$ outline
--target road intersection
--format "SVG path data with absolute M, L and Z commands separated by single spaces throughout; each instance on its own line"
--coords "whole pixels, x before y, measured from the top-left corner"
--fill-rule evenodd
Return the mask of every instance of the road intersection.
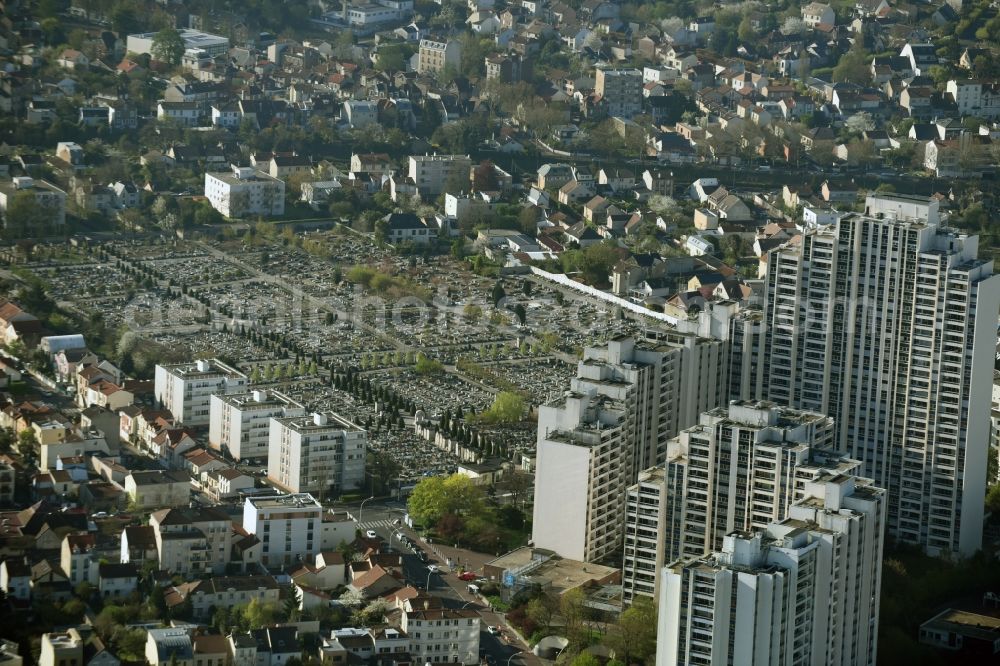
M 360 517 L 357 527 L 363 533 L 372 530 L 394 551 L 402 554 L 405 582 L 419 588 L 427 588 L 430 593 L 441 598 L 445 608 L 472 608 L 480 611 L 482 630 L 480 641 L 481 658 L 491 666 L 504 666 L 508 664 L 520 664 L 524 666 L 540 666 L 545 662 L 532 653 L 529 647 L 508 624 L 503 614 L 493 611 L 482 598 L 469 592 L 468 583 L 458 577 L 461 572 L 470 571 L 481 574 L 484 563 L 494 560 L 494 556 L 426 540 L 405 523 L 406 509 L 399 502 L 370 503 L 366 503 L 362 511 L 352 506 L 346 509 L 356 520 Z M 418 550 L 426 554 L 427 562 L 422 562 L 414 550 L 406 546 L 402 538 L 407 537 Z M 502 633 L 498 636 L 491 634 L 487 627 L 498 627 Z M 437 567 L 439 571 L 435 572 L 428 567 Z

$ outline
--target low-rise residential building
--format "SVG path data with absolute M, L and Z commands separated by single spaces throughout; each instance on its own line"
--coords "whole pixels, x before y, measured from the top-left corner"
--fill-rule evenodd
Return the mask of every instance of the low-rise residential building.
M 344 102 L 344 117 L 351 128 L 356 129 L 378 124 L 378 107 L 375 102 L 367 100 L 348 100 Z
M 192 638 L 192 650 L 196 666 L 229 666 L 231 659 L 228 637 L 218 634 L 201 633 Z
M 150 521 L 156 543 L 160 569 L 183 575 L 198 575 L 212 573 L 223 573 L 230 557 L 233 540 L 232 523 L 227 514 L 215 508 L 184 508 L 161 509 L 151 514 Z
M 836 22 L 836 17 L 833 8 L 829 5 L 817 2 L 812 2 L 802 6 L 801 11 L 802 21 L 811 28 L 815 28 L 818 25 L 824 25 L 833 26 Z
M 75 587 L 81 583 L 86 582 L 93 584 L 97 583 L 98 564 L 102 555 L 97 549 L 96 539 L 95 535 L 87 533 L 68 534 L 63 538 L 60 556 L 60 567 L 67 577 L 71 585 Z
M 126 527 L 122 532 L 120 546 L 120 562 L 125 563 L 135 563 L 139 565 L 159 562 L 159 547 L 157 539 L 157 530 L 151 525 L 135 525 Z
M 987 663 L 1000 657 L 1000 618 L 972 611 L 947 608 L 920 625 L 919 636 L 920 643 L 948 653 L 958 663 Z
M 123 599 L 135 592 L 138 588 L 139 570 L 133 563 L 115 563 L 103 562 L 98 564 L 97 589 L 103 599 Z
M 0 211 L 3 215 L 5 227 L 11 228 L 12 221 L 7 219 L 7 213 L 8 209 L 18 197 L 31 197 L 35 205 L 51 213 L 51 227 L 58 228 L 65 226 L 66 192 L 47 181 L 25 176 L 11 178 L 10 182 L 0 182 Z
M 84 666 L 83 653 L 83 642 L 78 635 L 74 635 L 70 632 L 53 632 L 41 634 L 41 648 L 38 662 L 39 666 Z
M 31 597 L 31 569 L 24 561 L 13 558 L 6 558 L 0 564 L 0 588 L 8 598 L 27 602 Z
M 157 120 L 163 122 L 165 121 L 175 123 L 183 127 L 195 127 L 199 124 L 202 114 L 201 106 L 197 103 L 193 102 L 178 102 L 160 101 L 157 105 Z
M 318 553 L 313 564 L 307 562 L 291 574 L 293 579 L 297 585 L 322 590 L 333 590 L 348 583 L 347 566 L 343 554 L 338 551 L 326 551 Z
M 213 470 L 202 474 L 202 485 L 206 493 L 215 501 L 221 501 L 239 496 L 243 492 L 252 490 L 255 485 L 254 478 L 240 471 L 234 467 L 228 467 L 223 469 Z
M 470 666 L 479 662 L 480 618 L 478 612 L 470 609 L 421 609 L 402 613 L 401 628 L 409 638 L 410 653 L 414 659 L 429 663 L 458 663 Z
M 41 442 L 40 448 L 39 467 L 41 471 L 56 470 L 59 459 L 73 456 L 108 455 L 110 451 L 105 437 L 102 433 L 95 431 L 85 432 L 68 428 L 62 423 L 54 419 L 41 423 L 33 424 L 33 428 L 38 435 L 37 439 Z M 56 435 L 55 439 L 49 439 L 48 435 Z
M 163 466 L 172 469 L 184 469 L 184 454 L 197 447 L 197 443 L 189 430 L 180 428 L 164 428 L 151 439 L 148 446 L 149 450 Z
M 189 478 L 178 472 L 158 471 L 132 471 L 125 477 L 124 488 L 129 498 L 130 505 L 141 511 L 166 507 L 178 507 L 187 505 L 190 501 L 191 486 Z
M 296 628 L 292 626 L 283 626 L 281 627 L 269 627 L 253 631 L 252 635 L 256 643 L 257 665 L 262 664 L 266 666 L 283 666 L 290 659 L 298 659 L 302 652 L 302 646 Z
M 421 218 L 414 214 L 398 212 L 399 213 L 391 213 L 384 218 L 378 229 L 383 233 L 385 242 L 395 245 L 404 242 L 424 245 L 430 243 L 437 235 L 436 231 L 428 226 Z
M 188 628 L 172 628 L 148 629 L 145 655 L 147 663 L 151 666 L 194 666 L 193 644 Z
M 135 397 L 133 393 L 114 383 L 106 380 L 100 380 L 88 385 L 80 397 L 84 407 L 97 406 L 116 411 L 133 404 Z
M 280 594 L 280 586 L 271 575 L 255 575 L 251 576 L 216 576 L 171 587 L 165 594 L 165 599 L 169 608 L 190 601 L 194 619 L 209 619 L 214 609 L 245 604 L 255 600 L 259 603 L 278 602 Z

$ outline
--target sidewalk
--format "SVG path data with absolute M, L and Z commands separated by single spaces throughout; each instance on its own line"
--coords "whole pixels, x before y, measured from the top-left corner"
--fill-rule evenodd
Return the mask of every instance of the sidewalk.
M 492 610 L 480 597 L 470 594 L 467 589 L 468 583 L 457 578 L 457 569 L 461 567 L 468 571 L 480 573 L 484 564 L 493 560 L 496 556 L 437 543 L 428 543 L 412 530 L 406 530 L 412 533 L 422 548 L 432 554 L 441 567 L 440 579 L 465 603 L 479 605 L 483 629 L 489 626 L 500 626 L 506 639 L 500 642 L 522 652 L 510 664 L 519 663 L 525 666 L 544 666 L 547 662 L 533 654 L 529 645 L 519 632 L 507 623 L 504 614 Z M 448 558 L 452 559 L 453 566 L 449 569 L 446 565 Z M 496 666 L 506 666 L 505 662 Z
M 496 558 L 496 556 L 436 542 L 426 545 L 425 549 L 433 553 L 443 567 L 450 558 L 452 562 L 451 570 L 456 570 L 460 567 L 467 571 L 480 572 L 484 564 Z M 427 543 L 421 539 L 421 543 Z

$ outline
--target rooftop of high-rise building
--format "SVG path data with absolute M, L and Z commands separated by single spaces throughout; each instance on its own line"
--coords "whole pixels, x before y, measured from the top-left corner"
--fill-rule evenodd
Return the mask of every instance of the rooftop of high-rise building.
M 246 503 L 259 510 L 274 509 L 309 508 L 322 508 L 321 504 L 309 493 L 296 493 L 283 495 L 262 497 L 246 497 Z
M 291 430 L 298 432 L 304 432 L 330 430 L 363 431 L 364 429 L 350 421 L 346 418 L 332 412 L 318 412 L 310 415 L 281 418 L 275 419 L 280 423 Z
M 204 378 L 223 375 L 245 377 L 246 375 L 237 369 L 217 359 L 203 359 L 191 363 L 165 364 L 158 366 L 164 368 L 169 374 L 185 379 Z
M 217 396 L 226 404 L 239 409 L 252 409 L 281 406 L 288 406 L 302 408 L 301 404 L 282 393 L 278 391 L 254 390 L 248 393 Z

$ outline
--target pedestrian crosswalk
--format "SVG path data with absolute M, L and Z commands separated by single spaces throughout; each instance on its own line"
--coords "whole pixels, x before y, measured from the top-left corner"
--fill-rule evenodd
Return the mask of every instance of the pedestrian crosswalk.
M 394 519 L 383 519 L 385 520 L 367 521 L 358 524 L 358 528 L 362 530 L 367 530 L 372 529 L 377 530 L 378 528 L 393 529 L 399 527 L 394 524 Z

